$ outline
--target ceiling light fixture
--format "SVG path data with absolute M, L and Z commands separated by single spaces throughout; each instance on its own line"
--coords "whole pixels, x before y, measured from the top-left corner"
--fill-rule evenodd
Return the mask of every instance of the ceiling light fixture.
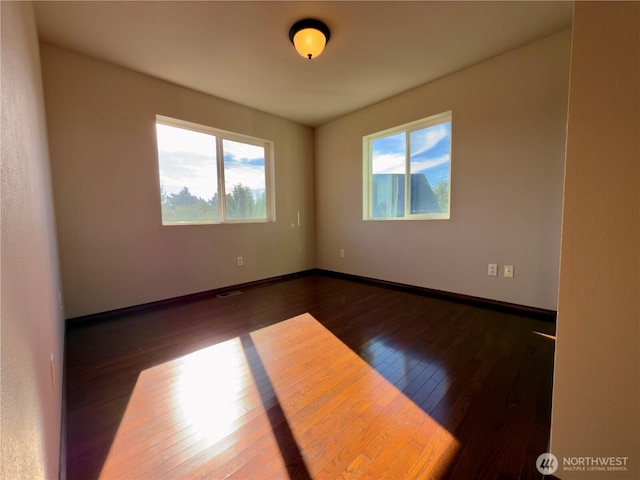
M 330 31 L 326 24 L 318 20 L 312 19 L 303 19 L 293 24 L 289 32 L 289 37 L 299 54 L 304 57 L 310 59 L 315 58 L 321 54 L 329 40 L 330 36 Z

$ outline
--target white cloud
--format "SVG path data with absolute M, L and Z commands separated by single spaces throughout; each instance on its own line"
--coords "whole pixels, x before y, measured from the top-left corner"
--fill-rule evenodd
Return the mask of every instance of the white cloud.
M 182 188 L 187 187 L 191 194 L 206 200 L 211 199 L 217 191 L 216 174 L 215 167 L 212 171 L 202 167 L 199 171 L 195 171 L 194 175 L 187 176 L 183 175 L 179 176 L 170 176 L 162 171 L 160 173 L 160 182 L 166 194 L 174 193 L 178 193 Z
M 186 152 L 195 153 L 208 156 L 215 155 L 216 148 L 215 145 L 215 136 L 208 134 L 160 124 L 156 124 L 158 149 L 165 152 Z
M 406 162 L 404 153 L 388 153 L 386 154 L 376 155 L 372 161 L 372 174 L 401 174 L 405 173 L 405 168 Z
M 258 166 L 239 164 L 234 164 L 225 168 L 225 188 L 229 194 L 234 185 L 241 184 L 248 187 L 253 190 L 265 190 L 265 172 L 264 167 Z
M 411 169 L 413 173 L 417 173 L 442 164 L 448 162 L 450 158 L 448 154 L 439 157 L 433 158 L 419 162 L 411 162 L 412 169 Z
M 233 157 L 234 161 L 239 162 L 251 161 L 255 160 L 264 159 L 265 152 L 263 147 L 224 139 L 223 142 L 224 154 Z
M 417 131 L 412 134 L 412 143 L 411 141 L 413 155 L 418 155 L 434 147 L 434 146 L 448 135 L 448 127 L 444 124 L 437 125 L 421 130 Z

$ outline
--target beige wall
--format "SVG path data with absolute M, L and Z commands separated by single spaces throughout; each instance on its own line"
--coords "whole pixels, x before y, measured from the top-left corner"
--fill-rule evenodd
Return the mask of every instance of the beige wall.
M 1 444 L 0 477 L 4 479 L 58 479 L 63 349 L 63 317 L 58 305 L 58 293 L 60 289 L 55 227 L 53 217 L 51 186 L 38 47 L 31 4 L 19 2 L 1 2 L 1 40 L 2 46 L 1 69 L 1 241 L 1 303 L 0 310 L 1 332 Z M 52 384 L 50 369 L 51 353 L 54 357 L 55 390 Z
M 547 309 L 556 309 L 570 44 L 570 32 L 564 32 L 490 60 L 359 111 L 318 128 L 316 133 L 317 263 L 320 268 Z M 413 221 L 362 221 L 362 136 L 447 110 L 453 110 L 451 220 Z M 501 275 L 497 278 L 487 276 L 487 263 L 499 263 Z M 503 264 L 515 265 L 515 279 L 502 278 Z M 339 249 L 345 249 L 345 258 L 340 258 Z
M 313 130 L 295 123 L 48 45 L 42 45 L 42 60 L 63 283 L 68 317 L 76 317 L 305 270 L 314 267 Z M 161 220 L 155 137 L 155 114 L 163 115 L 274 141 L 277 214 L 277 221 L 265 224 L 182 226 L 161 226 Z M 237 256 L 244 256 L 244 267 L 236 267 Z M 298 210 L 302 223 L 298 227 Z
M 563 463 L 563 457 L 586 456 L 629 456 L 630 470 L 622 474 L 557 471 L 556 475 L 562 479 L 617 478 L 640 479 L 640 277 L 639 273 L 640 243 L 640 139 L 640 4 L 636 2 L 577 2 L 575 6 L 565 184 L 555 377 L 553 403 L 551 450 Z

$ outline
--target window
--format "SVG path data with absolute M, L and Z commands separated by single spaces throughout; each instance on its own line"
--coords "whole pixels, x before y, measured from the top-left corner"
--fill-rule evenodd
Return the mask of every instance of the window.
M 263 222 L 274 220 L 271 181 L 271 162 L 273 146 L 271 142 L 215 129 L 157 115 L 156 126 L 162 220 L 163 225 L 244 222 Z
M 363 137 L 364 167 L 364 220 L 423 219 L 450 219 L 451 134 L 452 116 L 451 111 Z

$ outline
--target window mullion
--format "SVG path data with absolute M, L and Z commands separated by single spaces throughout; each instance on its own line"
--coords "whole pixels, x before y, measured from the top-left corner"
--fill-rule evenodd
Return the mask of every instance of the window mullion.
M 410 161 L 411 163 L 410 148 L 411 148 L 410 141 L 410 132 L 406 130 L 405 135 L 405 202 L 404 217 L 407 218 L 410 216 L 411 188 L 411 180 L 410 176 L 411 168 Z
M 223 144 L 221 136 L 217 134 L 216 139 L 216 150 L 218 186 L 219 198 L 218 205 L 220 222 L 222 223 L 226 221 L 226 194 L 225 187 L 224 164 L 224 157 Z

